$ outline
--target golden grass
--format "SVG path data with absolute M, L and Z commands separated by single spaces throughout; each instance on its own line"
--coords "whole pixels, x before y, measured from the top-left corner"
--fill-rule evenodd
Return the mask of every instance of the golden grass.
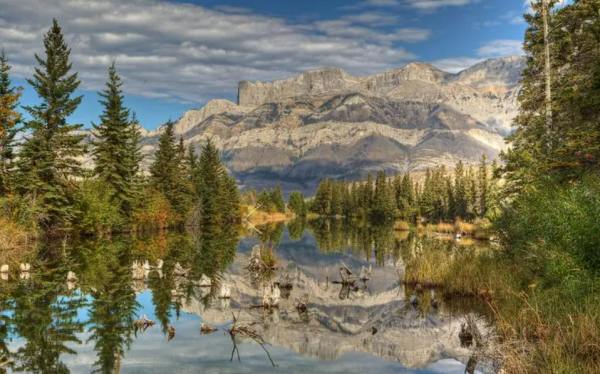
M 532 289 L 528 292 L 514 292 L 501 303 L 492 303 L 501 340 L 498 350 L 498 355 L 504 363 L 503 369 L 506 374 L 579 373 L 600 373 L 600 315 L 597 311 L 600 306 L 597 298 L 591 297 L 581 302 L 564 299 L 559 295 L 554 295 L 552 291 L 538 292 Z
M 282 222 L 286 222 L 291 220 L 296 217 L 294 213 L 290 211 L 286 211 L 286 213 L 274 212 L 266 212 L 258 210 L 251 206 L 243 207 L 243 211 L 247 211 L 248 213 L 243 216 L 253 225 L 262 225 L 270 223 Z
M 441 222 L 440 222 L 436 224 L 428 224 L 425 226 L 425 230 L 430 232 L 434 232 L 452 234 L 455 232 L 455 228 L 453 224 Z
M 3 264 L 14 264 L 19 263 L 22 257 L 32 249 L 34 240 L 36 239 L 35 233 L 31 233 L 25 228 L 3 217 L 0 217 L 0 262 Z
M 454 229 L 455 232 L 459 232 L 463 234 L 464 235 L 472 235 L 475 231 L 475 225 L 470 223 L 465 222 L 459 219 L 455 222 Z

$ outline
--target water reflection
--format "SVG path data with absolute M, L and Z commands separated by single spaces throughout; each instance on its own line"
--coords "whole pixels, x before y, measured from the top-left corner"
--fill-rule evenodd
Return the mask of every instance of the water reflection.
M 392 224 L 374 225 L 364 222 L 317 220 L 295 220 L 286 225 L 282 223 L 260 227 L 239 239 L 239 226 L 211 227 L 189 232 L 163 232 L 141 237 L 117 237 L 78 241 L 41 248 L 28 280 L 14 276 L 0 283 L 0 353 L 13 363 L 3 368 L 11 372 L 45 373 L 94 372 L 192 372 L 200 365 L 215 372 L 271 372 L 275 370 L 311 372 L 389 372 L 456 373 L 464 371 L 472 348 L 460 343 L 459 335 L 464 317 L 484 308 L 475 301 L 443 300 L 435 291 L 404 285 L 405 264 L 430 246 L 453 246 L 451 242 L 420 238 L 417 232 L 394 232 Z M 244 365 L 229 362 L 233 338 L 220 333 L 200 335 L 200 322 L 223 331 L 231 328 L 234 314 L 239 326 L 244 326 L 262 340 L 255 340 L 250 333 L 238 333 L 233 342 Z M 267 264 L 267 271 L 257 276 L 249 265 L 254 257 Z M 263 340 L 273 346 L 265 346 L 278 368 L 273 368 L 258 343 Z M 143 318 L 156 323 L 139 328 L 138 321 Z M 138 277 L 132 266 L 139 263 L 143 270 Z M 76 274 L 77 282 L 67 282 L 69 272 Z M 418 296 L 419 303 L 409 303 L 411 295 Z

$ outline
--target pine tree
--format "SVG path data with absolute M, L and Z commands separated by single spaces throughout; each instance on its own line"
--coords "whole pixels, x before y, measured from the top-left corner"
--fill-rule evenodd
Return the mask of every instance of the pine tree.
M 134 112 L 131 117 L 127 134 L 128 141 L 127 142 L 127 151 L 126 155 L 127 163 L 127 168 L 131 184 L 133 195 L 134 202 L 140 193 L 142 179 L 139 174 L 140 168 L 140 164 L 144 158 L 141 152 L 140 140 L 141 142 L 140 125 L 136 113 Z
M 229 175 L 222 163 L 218 149 L 209 138 L 201 152 L 199 160 L 199 172 L 202 177 L 199 190 L 199 204 L 202 214 L 202 225 L 224 225 L 239 220 L 239 208 L 240 200 L 239 191 L 235 179 Z
M 73 204 L 76 187 L 70 178 L 82 176 L 82 169 L 76 158 L 84 154 L 85 149 L 81 142 L 86 135 L 76 135 L 74 131 L 80 129 L 82 125 L 68 125 L 67 118 L 74 113 L 83 97 L 72 97 L 80 84 L 77 73 L 70 74 L 72 66 L 69 60 L 71 51 L 66 44 L 58 23 L 54 20 L 53 25 L 44 38 L 46 59 L 35 54 L 35 58 L 40 66 L 36 68 L 33 79 L 26 80 L 34 89 L 42 102 L 38 105 L 25 107 L 31 118 L 25 127 L 29 134 L 19 153 L 19 167 L 21 172 L 20 189 L 33 198 L 35 204 L 40 204 L 42 209 L 40 216 L 43 224 L 47 226 L 56 226 L 67 223 L 74 218 Z
M 180 139 L 176 149 L 176 158 L 173 167 L 175 172 L 172 191 L 169 199 L 171 204 L 175 211 L 179 214 L 181 219 L 183 220 L 191 209 L 193 198 L 193 186 L 190 180 L 190 176 L 186 158 L 187 154 L 182 136 Z
M 94 133 L 97 139 L 94 143 L 94 149 L 92 153 L 94 157 L 95 165 L 94 173 L 109 186 L 110 195 L 109 199 L 118 206 L 121 213 L 125 216 L 129 216 L 133 205 L 133 183 L 131 151 L 132 134 L 129 110 L 124 105 L 124 98 L 121 87 L 123 83 L 116 70 L 114 61 L 108 70 L 109 78 L 106 84 L 106 89 L 98 93 L 101 98 L 100 102 L 104 108 L 103 112 L 100 117 L 101 123 L 94 126 Z
M 468 206 L 468 198 L 467 183 L 465 175 L 464 165 L 461 160 L 456 165 L 455 171 L 454 190 L 455 208 L 453 212 L 454 217 L 465 218 L 467 214 Z
M 282 192 L 281 187 L 278 183 L 276 187 L 276 188 L 271 191 L 270 196 L 270 200 L 272 204 L 275 208 L 277 212 L 284 213 L 285 213 L 285 201 Z
M 331 197 L 330 210 L 329 214 L 333 216 L 341 216 L 343 212 L 342 187 L 340 181 L 334 180 L 331 184 Z
M 303 195 L 300 191 L 292 191 L 290 195 L 289 202 L 288 206 L 290 210 L 300 217 L 304 216 L 307 214 L 305 201 Z
M 200 170 L 203 177 L 200 189 L 200 205 L 204 223 L 219 224 L 219 208 L 217 200 L 222 187 L 222 183 L 225 172 L 222 167 L 220 157 L 218 150 L 209 138 L 202 150 L 200 157 Z
M 271 211 L 273 206 L 271 200 L 270 195 L 267 191 L 266 188 L 263 188 L 262 192 L 258 195 L 257 204 L 260 210 L 267 212 Z
M 318 185 L 316 193 L 311 207 L 314 213 L 322 215 L 327 216 L 331 214 L 331 207 L 332 193 L 331 184 L 328 178 L 326 178 Z
M 155 162 L 150 166 L 151 181 L 152 185 L 164 194 L 169 201 L 172 194 L 173 188 L 175 187 L 178 171 L 178 166 L 177 150 L 175 144 L 175 139 L 173 127 L 173 122 L 169 120 L 165 125 L 162 133 L 159 138 L 158 148 L 155 155 Z
M 14 150 L 15 144 L 15 137 L 19 129 L 22 119 L 21 115 L 17 109 L 19 105 L 19 100 L 21 96 L 21 89 L 13 87 L 9 75 L 10 67 L 3 48 L 0 54 L 0 197 L 12 191 L 14 182 L 14 164 L 15 154 Z

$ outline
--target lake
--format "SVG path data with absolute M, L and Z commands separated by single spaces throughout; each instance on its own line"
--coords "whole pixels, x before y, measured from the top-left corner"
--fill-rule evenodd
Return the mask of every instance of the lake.
M 168 231 L 147 235 L 71 240 L 44 245 L 28 259 L 33 268 L 27 273 L 13 271 L 0 282 L 0 349 L 13 363 L 4 369 L 8 372 L 47 373 L 363 373 L 464 373 L 473 350 L 458 337 L 466 315 L 476 319 L 481 328 L 487 328 L 488 312 L 484 304 L 475 299 L 445 299 L 435 290 L 404 286 L 404 273 L 407 259 L 433 247 L 442 248 L 451 256 L 460 245 L 450 238 L 406 232 L 394 232 L 392 226 L 326 220 L 306 222 L 296 220 L 287 225 L 279 224 L 241 230 L 235 227 L 215 227 L 202 230 L 179 232 Z M 274 264 L 273 268 L 258 271 L 248 265 L 257 244 Z M 341 284 L 341 269 L 348 269 L 356 279 L 363 273 L 368 280 L 357 279 L 353 284 Z M 263 308 L 264 294 L 277 293 L 278 308 Z M 200 334 L 200 323 L 217 328 L 213 334 Z M 235 318 L 239 330 L 233 339 L 226 329 L 230 329 Z M 298 303 L 307 297 L 306 310 L 298 310 Z M 468 245 L 485 247 L 485 243 L 476 242 Z M 142 265 L 132 271 L 134 263 Z M 142 318 L 153 322 L 143 324 Z

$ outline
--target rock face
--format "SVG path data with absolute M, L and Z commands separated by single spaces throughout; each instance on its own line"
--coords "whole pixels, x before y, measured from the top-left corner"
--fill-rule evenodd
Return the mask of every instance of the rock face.
M 411 63 L 399 69 L 367 77 L 355 77 L 338 68 L 328 68 L 306 72 L 294 78 L 272 82 L 239 82 L 238 104 L 225 100 L 213 100 L 201 109 L 189 111 L 175 123 L 175 134 L 183 137 L 186 144 L 193 144 L 198 149 L 210 137 L 222 151 L 225 162 L 242 186 L 260 188 L 280 183 L 285 191 L 299 189 L 311 193 L 320 179 L 325 176 L 351 179 L 380 170 L 391 172 L 418 171 L 436 165 L 452 166 L 457 162 L 476 163 L 484 152 L 491 160 L 505 147 L 503 136 L 507 134 L 518 109 L 517 97 L 520 91 L 519 76 L 526 63 L 520 56 L 483 61 L 457 74 L 446 73 L 427 63 Z M 145 167 L 152 162 L 161 128 L 143 134 L 142 150 L 146 154 Z

